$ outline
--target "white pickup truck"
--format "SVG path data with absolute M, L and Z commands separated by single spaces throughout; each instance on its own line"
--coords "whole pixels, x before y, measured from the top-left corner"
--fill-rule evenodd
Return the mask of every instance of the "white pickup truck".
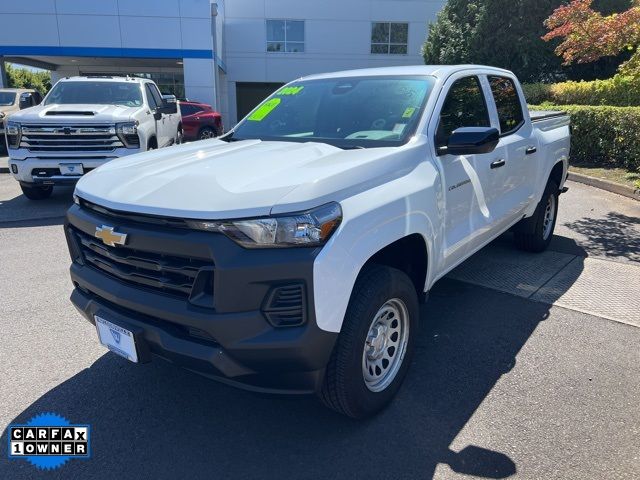
M 312 76 L 292 82 L 264 101 L 223 138 L 140 155 L 102 166 L 79 181 L 65 227 L 71 257 L 72 303 L 96 327 L 100 341 L 111 350 L 135 362 L 146 362 L 154 355 L 210 377 L 242 387 L 271 392 L 316 392 L 330 408 L 359 419 L 378 411 L 394 397 L 410 365 L 418 330 L 419 305 L 437 280 L 502 233 L 512 229 L 517 247 L 538 253 L 548 246 L 554 229 L 559 198 L 566 176 L 570 142 L 569 117 L 550 111 L 531 118 L 517 78 L 508 71 L 482 66 L 419 66 L 360 70 Z
M 127 77 L 73 77 L 62 79 L 56 83 L 40 105 L 14 113 L 6 122 L 6 136 L 10 170 L 15 179 L 19 181 L 24 194 L 28 199 L 39 200 L 50 197 L 55 185 L 73 184 L 84 174 L 110 160 L 128 155 L 174 144 L 180 141 L 182 129 L 181 118 L 175 97 L 168 95 L 163 97 L 154 82 L 148 79 Z

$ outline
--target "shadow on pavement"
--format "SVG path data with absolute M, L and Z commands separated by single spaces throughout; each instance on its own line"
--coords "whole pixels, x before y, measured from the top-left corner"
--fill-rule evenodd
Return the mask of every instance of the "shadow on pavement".
M 73 204 L 73 187 L 56 187 L 51 197 L 47 199 L 38 201 L 30 200 L 20 193 L 19 187 L 16 187 L 17 191 L 14 197 L 7 200 L 0 199 L 0 229 L 5 228 L 12 228 L 42 226 L 53 225 L 55 224 L 62 225 L 67 209 Z
M 518 472 L 515 462 L 507 455 L 479 445 L 465 445 L 459 452 L 449 447 L 500 378 L 514 367 L 517 354 L 537 327 L 550 314 L 548 305 L 445 278 L 437 284 L 421 313 L 423 321 L 413 365 L 401 391 L 389 408 L 373 419 L 359 423 L 332 413 L 312 397 L 276 396 L 248 393 L 199 377 L 158 360 L 146 365 L 134 365 L 108 352 L 88 368 L 47 392 L 13 420 L 22 424 L 38 413 L 53 412 L 66 416 L 72 423 L 89 423 L 92 427 L 92 459 L 85 461 L 73 460 L 57 471 L 46 472 L 47 478 L 430 478 L 439 464 L 446 464 L 455 472 L 487 478 L 506 478 Z M 0 478 L 33 478 L 37 471 L 23 461 L 5 461 L 0 462 Z M 7 445 L 7 430 L 3 432 L 0 445 Z
M 609 257 L 621 257 L 631 260 L 640 261 L 640 218 L 613 212 L 609 212 L 604 218 L 584 218 L 566 223 L 565 226 L 587 238 L 582 242 L 586 250 L 594 254 Z

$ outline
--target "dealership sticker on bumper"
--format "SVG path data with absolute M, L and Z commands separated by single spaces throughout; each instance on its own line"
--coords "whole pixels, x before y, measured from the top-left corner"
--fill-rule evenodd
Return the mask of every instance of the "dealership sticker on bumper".
M 95 316 L 95 322 L 100 342 L 110 350 L 115 353 L 124 357 L 133 362 L 138 362 L 138 358 L 136 348 L 134 336 L 132 332 L 108 321 L 98 316 Z

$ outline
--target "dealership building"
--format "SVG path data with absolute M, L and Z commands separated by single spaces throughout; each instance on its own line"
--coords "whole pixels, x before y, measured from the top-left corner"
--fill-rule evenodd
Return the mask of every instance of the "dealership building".
M 426 36 L 428 23 L 433 21 L 446 0 L 218 0 L 214 3 L 208 0 L 22 0 L 0 2 L 0 82 L 5 83 L 4 61 L 51 70 L 53 82 L 60 78 L 75 75 L 143 75 L 156 81 L 164 93 L 175 93 L 178 97 L 210 103 L 222 113 L 227 126 L 232 125 L 262 99 L 284 83 L 309 74 L 357 68 L 417 64 L 423 63 L 420 50 Z

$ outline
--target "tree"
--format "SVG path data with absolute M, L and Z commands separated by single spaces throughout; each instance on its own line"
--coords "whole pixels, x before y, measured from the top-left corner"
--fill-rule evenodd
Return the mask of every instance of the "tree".
M 546 81 L 569 78 L 605 78 L 611 76 L 624 58 L 604 59 L 588 67 L 563 66 L 561 61 L 554 53 L 555 43 L 546 43 L 540 38 L 547 32 L 543 22 L 558 7 L 562 4 L 563 0 L 449 0 L 434 23 L 430 25 L 428 37 L 423 47 L 423 56 L 426 64 L 481 63 L 506 68 L 515 72 L 521 80 L 529 82 Z M 598 7 L 610 12 L 629 8 L 630 0 L 597 0 Z
M 596 61 L 604 57 L 614 56 L 626 51 L 632 53 L 631 58 L 620 66 L 620 73 L 640 78 L 640 0 L 633 0 L 632 6 L 624 12 L 604 15 L 592 8 L 593 0 L 572 0 L 569 4 L 558 7 L 544 23 L 550 31 L 542 38 L 547 41 L 562 38 L 561 42 L 554 51 L 564 60 L 565 65 L 576 63 L 588 63 Z
M 6 71 L 8 87 L 13 88 L 30 88 L 36 90 L 45 95 L 51 87 L 51 76 L 49 71 L 33 71 L 23 68 L 19 68 L 7 62 L 6 67 Z

